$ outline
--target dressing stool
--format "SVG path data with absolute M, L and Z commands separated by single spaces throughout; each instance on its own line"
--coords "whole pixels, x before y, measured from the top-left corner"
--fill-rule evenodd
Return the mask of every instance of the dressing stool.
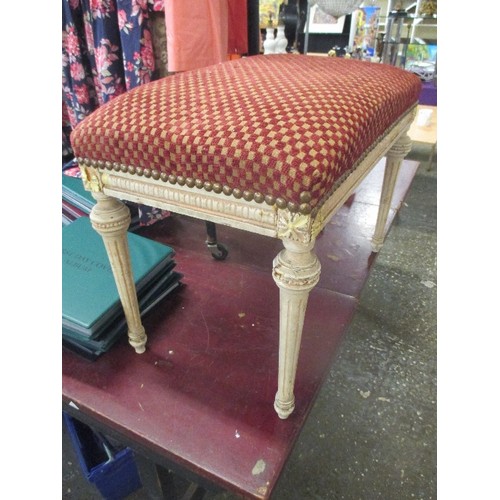
M 287 418 L 293 411 L 295 403 L 293 392 L 303 325 L 309 293 L 319 280 L 321 266 L 314 252 L 315 238 L 373 167 L 386 155 L 386 164 L 379 211 L 372 241 L 373 251 L 377 252 L 383 243 L 386 222 L 398 170 L 411 145 L 407 132 L 414 119 L 421 86 L 418 76 L 392 66 L 339 58 L 286 54 L 243 58 L 171 76 L 137 87 L 100 107 L 78 125 L 71 135 L 72 146 L 80 167 L 85 188 L 91 191 L 97 202 L 91 214 L 92 225 L 103 237 L 127 320 L 129 342 L 139 354 L 145 351 L 147 337 L 142 325 L 128 252 L 126 233 L 130 219 L 128 208 L 119 200 L 126 200 L 281 239 L 285 248 L 273 260 L 273 277 L 280 290 L 280 338 L 277 390 L 274 406 L 280 418 Z

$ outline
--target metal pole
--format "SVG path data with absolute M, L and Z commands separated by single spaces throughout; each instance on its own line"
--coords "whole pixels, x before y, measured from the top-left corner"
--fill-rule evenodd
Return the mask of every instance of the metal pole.
M 307 54 L 308 50 L 309 36 L 309 26 L 310 6 L 310 1 L 308 0 L 307 3 L 307 8 L 306 23 L 306 27 L 304 45 L 304 55 Z

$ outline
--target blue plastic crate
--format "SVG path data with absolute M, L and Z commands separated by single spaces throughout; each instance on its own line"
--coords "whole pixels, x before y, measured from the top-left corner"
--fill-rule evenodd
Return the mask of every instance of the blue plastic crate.
M 89 482 L 94 484 L 105 500 L 120 500 L 142 487 L 134 457 L 133 451 L 129 448 L 116 449 L 105 437 L 95 432 L 88 426 L 63 412 L 64 419 L 84 476 Z

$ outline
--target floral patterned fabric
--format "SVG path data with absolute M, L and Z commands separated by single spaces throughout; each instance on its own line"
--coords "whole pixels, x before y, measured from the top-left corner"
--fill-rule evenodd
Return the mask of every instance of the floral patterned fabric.
M 155 67 L 152 39 L 149 23 L 149 9 L 157 11 L 162 9 L 162 0 L 62 0 L 62 51 L 63 157 L 69 145 L 68 133 L 83 119 L 100 106 L 126 91 L 152 80 Z M 169 213 L 148 207 L 139 207 L 142 225 L 148 225 L 165 216 Z

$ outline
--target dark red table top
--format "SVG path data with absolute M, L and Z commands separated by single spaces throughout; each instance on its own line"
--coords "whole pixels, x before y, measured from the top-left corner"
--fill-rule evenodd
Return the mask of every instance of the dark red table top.
M 95 362 L 87 361 L 63 350 L 62 392 L 64 409 L 69 404 L 81 414 L 124 436 L 130 441 L 225 489 L 253 498 L 269 498 L 332 363 L 336 350 L 353 316 L 359 296 L 375 257 L 371 252 L 370 238 L 374 230 L 383 171 L 380 163 L 318 237 L 316 250 L 322 264 L 320 284 L 312 291 L 307 310 L 295 389 L 296 409 L 287 420 L 279 419 L 273 408 L 277 380 L 279 292 L 271 276 L 272 260 L 282 247 L 280 241 L 218 225 L 218 239 L 229 247 L 229 258 L 223 262 L 215 261 L 205 247 L 205 222 L 174 215 L 150 227 L 141 229 L 141 234 L 166 243 L 176 250 L 177 269 L 184 274 L 184 287 L 163 302 L 144 319 L 149 344 L 145 354 L 137 355 L 124 339 Z M 407 161 L 402 167 L 389 217 L 391 222 L 409 187 L 419 164 Z

